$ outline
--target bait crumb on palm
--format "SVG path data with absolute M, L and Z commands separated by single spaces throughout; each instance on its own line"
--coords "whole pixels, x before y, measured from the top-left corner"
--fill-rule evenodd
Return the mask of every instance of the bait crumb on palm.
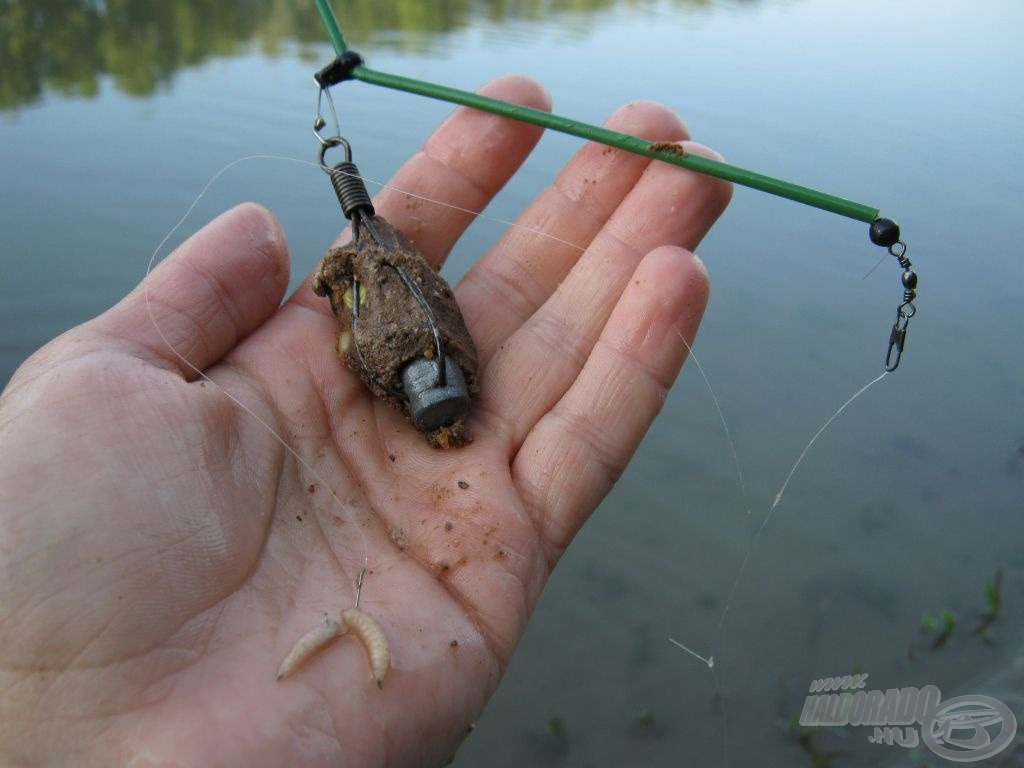
M 682 145 L 674 142 L 664 141 L 652 143 L 648 146 L 648 150 L 654 152 L 662 152 L 675 155 L 683 158 L 686 154 L 685 150 Z
M 361 642 L 365 649 L 374 679 L 378 688 L 382 688 L 390 663 L 390 652 L 386 637 L 380 626 L 370 615 L 358 608 L 352 607 L 341 612 L 341 622 L 334 621 L 325 616 L 323 622 L 298 640 L 280 664 L 277 674 L 278 681 L 288 676 L 335 638 L 350 632 Z
M 465 424 L 465 422 L 461 420 L 452 425 L 446 426 L 424 433 L 428 443 L 435 447 L 445 449 L 452 447 L 459 447 L 472 442 L 472 436 Z

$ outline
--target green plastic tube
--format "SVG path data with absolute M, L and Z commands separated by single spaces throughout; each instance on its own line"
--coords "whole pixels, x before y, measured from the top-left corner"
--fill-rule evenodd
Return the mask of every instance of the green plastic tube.
M 657 148 L 646 140 L 569 118 L 450 87 L 371 69 L 362 64 L 352 70 L 352 78 L 368 83 L 478 109 L 652 158 L 841 215 L 852 219 L 870 223 L 880 216 L 877 208 L 705 157 Z M 347 51 L 347 44 L 328 0 L 315 0 L 334 48 L 339 55 Z

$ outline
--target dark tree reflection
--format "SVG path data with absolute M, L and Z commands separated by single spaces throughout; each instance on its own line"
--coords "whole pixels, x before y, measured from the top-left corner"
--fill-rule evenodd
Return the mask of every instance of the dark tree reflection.
M 146 95 L 169 83 L 177 71 L 216 56 L 231 56 L 256 45 L 265 55 L 276 56 L 291 45 L 327 44 L 322 24 L 313 0 L 27 0 L 0 0 L 0 109 L 10 109 L 41 99 L 47 91 L 66 96 L 92 96 L 98 92 L 101 78 L 110 78 L 117 88 L 132 95 Z M 334 0 L 333 5 L 350 42 L 355 46 L 372 40 L 374 45 L 421 50 L 437 44 L 438 36 L 470 26 L 476 18 L 499 23 L 505 21 L 549 21 L 561 16 L 571 17 L 574 31 L 601 11 L 627 1 L 631 7 L 645 4 L 639 0 L 377 0 Z M 709 0 L 674 0 L 677 6 L 703 6 Z

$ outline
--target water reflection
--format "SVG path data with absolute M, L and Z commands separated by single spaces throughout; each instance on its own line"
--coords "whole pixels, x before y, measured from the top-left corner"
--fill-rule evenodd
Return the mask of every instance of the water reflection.
M 287 44 L 325 43 L 324 32 L 314 2 L 295 3 L 288 0 L 177 0 L 171 4 L 162 0 L 7 0 L 0 21 L 0 111 L 39 101 L 47 90 L 64 96 L 95 97 L 101 78 L 108 77 L 121 92 L 142 96 L 170 83 L 178 69 L 199 64 L 212 57 L 235 55 L 255 43 L 265 55 L 274 56 Z M 492 23 L 511 21 L 540 22 L 559 15 L 574 15 L 576 21 L 593 21 L 597 13 L 621 6 L 631 8 L 660 6 L 655 0 L 436 0 L 427 4 L 418 0 L 335 0 L 334 7 L 353 45 L 373 41 L 375 45 L 419 52 L 431 46 L 431 36 L 467 28 L 479 20 Z M 712 0 L 670 0 L 674 8 L 707 6 Z

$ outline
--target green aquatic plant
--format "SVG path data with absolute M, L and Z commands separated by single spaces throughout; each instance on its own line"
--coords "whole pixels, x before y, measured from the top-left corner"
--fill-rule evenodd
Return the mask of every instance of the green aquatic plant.
M 921 631 L 927 633 L 931 633 L 937 630 L 937 624 L 935 618 L 930 613 L 926 612 L 922 614 L 921 625 Z
M 565 723 L 562 717 L 556 714 L 551 716 L 546 726 L 545 733 L 549 736 L 556 738 L 563 738 L 566 734 L 566 730 Z
M 825 750 L 817 742 L 822 730 L 820 726 L 801 726 L 799 720 L 799 715 L 794 715 L 790 721 L 790 732 L 805 753 L 810 757 L 812 768 L 831 768 L 833 761 L 844 754 L 841 750 Z
M 939 612 L 938 619 L 926 612 L 922 615 L 921 626 L 921 631 L 927 634 L 939 631 L 932 643 L 931 650 L 937 650 L 945 646 L 955 632 L 958 622 L 957 614 L 948 608 L 944 608 Z M 907 655 L 913 659 L 913 647 Z
M 638 713 L 634 721 L 634 725 L 639 728 L 647 730 L 652 728 L 656 722 L 655 714 L 652 709 L 646 708 Z
M 646 707 L 633 714 L 625 733 L 633 740 L 640 741 L 649 741 L 662 739 L 669 733 L 669 727 L 667 721 L 658 717 L 652 708 Z
M 944 646 L 956 631 L 958 619 L 955 613 L 950 608 L 943 608 L 940 612 L 939 617 L 941 624 L 941 629 L 935 638 L 932 645 L 932 650 L 936 650 Z
M 973 632 L 986 641 L 990 641 L 989 628 L 1001 616 L 1002 600 L 1003 568 L 996 568 L 993 578 L 985 580 L 986 610 L 980 616 L 980 622 Z
M 990 628 L 1002 614 L 1003 568 L 996 568 L 993 578 L 985 580 L 985 611 L 979 614 L 979 623 L 972 632 L 987 642 L 990 641 Z M 958 617 L 951 608 L 943 608 L 936 617 L 927 611 L 922 614 L 920 629 L 924 634 L 936 633 L 930 649 L 934 651 L 944 647 L 955 632 L 958 625 Z M 908 651 L 908 658 L 913 659 L 916 654 L 912 645 Z

